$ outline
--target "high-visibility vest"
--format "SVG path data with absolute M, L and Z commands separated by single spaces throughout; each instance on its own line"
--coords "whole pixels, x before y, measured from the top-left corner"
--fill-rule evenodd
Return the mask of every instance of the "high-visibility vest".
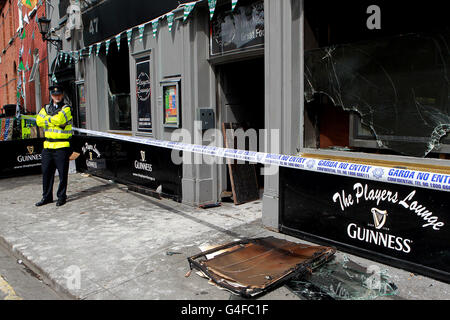
M 45 107 L 41 109 L 36 119 L 37 126 L 44 128 L 45 137 L 46 139 L 44 143 L 44 149 L 58 149 L 63 148 L 70 147 L 70 140 L 73 134 L 72 127 L 72 119 L 71 108 L 65 104 L 61 109 L 56 115 L 52 116 L 48 114 Z

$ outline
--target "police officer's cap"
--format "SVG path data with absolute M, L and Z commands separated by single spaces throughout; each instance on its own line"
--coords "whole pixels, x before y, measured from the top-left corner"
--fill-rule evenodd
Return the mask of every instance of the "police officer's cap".
M 58 85 L 54 85 L 49 87 L 49 92 L 50 90 L 51 95 L 58 95 L 63 94 L 64 90 L 63 90 L 62 86 Z

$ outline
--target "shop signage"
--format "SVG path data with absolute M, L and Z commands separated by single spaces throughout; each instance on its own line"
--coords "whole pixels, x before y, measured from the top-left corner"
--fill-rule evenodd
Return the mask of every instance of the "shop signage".
M 152 131 L 151 101 L 151 88 L 150 65 L 150 57 L 145 57 L 136 60 L 136 99 L 138 111 L 138 131 L 148 132 Z
M 264 31 L 264 1 L 259 1 L 249 5 L 236 7 L 234 11 L 219 12 L 211 22 L 210 35 L 210 39 L 211 55 L 218 55 L 251 48 L 262 47 L 264 44 L 265 29 Z
M 140 186 L 152 190 L 156 190 L 160 187 L 163 196 L 169 197 L 177 201 L 181 201 L 181 194 L 182 165 L 175 165 L 171 160 L 172 151 L 168 149 L 159 147 L 142 145 L 134 142 L 121 141 L 108 138 L 76 135 L 73 138 L 73 147 L 75 151 L 81 154 L 76 160 L 77 172 L 84 172 L 107 179 L 116 181 L 127 185 Z
M 0 148 L 2 156 L 0 159 L 0 178 L 41 173 L 41 166 L 43 143 L 43 139 L 28 139 L 22 140 L 4 141 L 0 142 Z
M 356 254 L 379 260 L 387 264 L 397 266 L 440 279 L 450 280 L 450 249 L 448 245 L 450 238 L 450 205 L 447 192 L 381 182 L 364 180 L 356 177 L 346 177 L 286 168 L 280 168 L 280 216 L 281 232 L 333 245 Z M 364 167 L 361 172 L 364 175 Z
M 180 3 L 186 3 L 191 0 L 155 0 L 149 1 L 131 0 L 125 1 L 105 1 L 87 10 L 82 14 L 83 27 L 83 38 L 86 47 L 98 42 L 114 36 L 137 25 L 148 22 L 150 20 L 158 17 L 177 8 Z

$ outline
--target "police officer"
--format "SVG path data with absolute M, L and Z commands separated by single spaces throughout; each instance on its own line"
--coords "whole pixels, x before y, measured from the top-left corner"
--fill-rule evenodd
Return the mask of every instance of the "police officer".
M 64 96 L 63 88 L 57 84 L 49 88 L 52 100 L 50 104 L 41 109 L 37 117 L 37 125 L 44 128 L 45 136 L 44 149 L 42 153 L 43 191 L 43 199 L 35 205 L 40 206 L 53 202 L 53 188 L 55 171 L 58 170 L 59 178 L 59 186 L 57 192 L 57 201 L 56 206 L 61 206 L 66 203 L 67 195 L 66 196 L 67 189 L 69 165 L 71 152 L 70 140 L 72 136 L 72 118 L 71 107 L 65 104 L 63 100 Z

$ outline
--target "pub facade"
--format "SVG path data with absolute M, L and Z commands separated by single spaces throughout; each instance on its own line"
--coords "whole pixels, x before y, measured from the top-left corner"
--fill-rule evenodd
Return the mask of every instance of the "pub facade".
M 183 143 L 228 146 L 226 141 L 218 141 L 206 133 L 210 128 L 223 133 L 227 127 L 262 132 L 252 151 L 296 157 L 299 170 L 283 167 L 270 174 L 263 174 L 261 165 L 236 168 L 225 162 L 217 163 L 195 162 L 195 154 L 183 155 L 178 167 L 163 168 L 174 156 L 158 156 L 157 151 L 136 147 L 119 147 L 112 142 L 102 149 L 102 141 L 82 142 L 90 168 L 110 170 L 109 177 L 125 177 L 126 164 L 133 173 L 132 184 L 175 195 L 175 199 L 194 206 L 218 203 L 238 189 L 263 203 L 263 223 L 265 227 L 309 240 L 335 245 L 339 248 L 448 280 L 450 252 L 445 244 L 449 237 L 448 197 L 450 156 L 448 80 L 447 67 L 450 57 L 447 46 L 448 30 L 443 10 L 431 5 L 420 10 L 382 1 L 358 1 L 346 4 L 323 1 L 294 0 L 152 1 L 106 1 L 59 1 L 50 17 L 55 31 L 63 40 L 63 50 L 51 51 L 52 73 L 57 81 L 68 87 L 68 98 L 76 111 L 77 127 L 127 137 L 146 137 L 163 141 L 175 140 L 182 128 L 192 136 Z M 99 159 L 101 154 L 109 154 L 118 159 L 114 170 L 109 169 L 108 160 Z M 158 176 L 158 170 L 170 172 L 170 177 Z M 127 163 L 125 154 L 133 156 Z M 433 249 L 428 248 L 432 237 Z

